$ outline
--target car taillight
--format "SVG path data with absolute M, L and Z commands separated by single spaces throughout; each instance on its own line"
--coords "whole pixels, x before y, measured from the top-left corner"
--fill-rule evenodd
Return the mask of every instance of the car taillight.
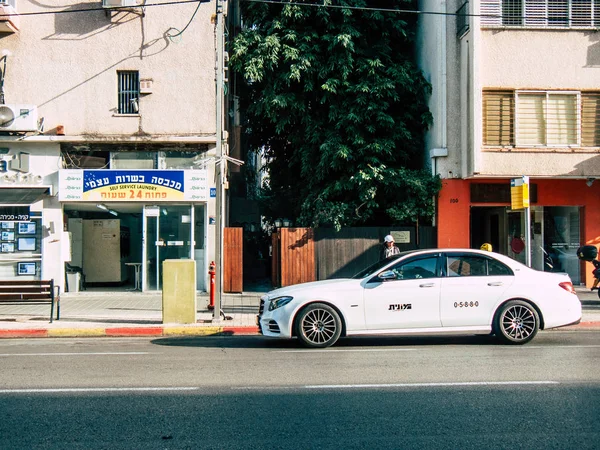
M 576 292 L 571 282 L 563 282 L 559 283 L 559 285 L 560 287 L 573 294 L 576 294 Z

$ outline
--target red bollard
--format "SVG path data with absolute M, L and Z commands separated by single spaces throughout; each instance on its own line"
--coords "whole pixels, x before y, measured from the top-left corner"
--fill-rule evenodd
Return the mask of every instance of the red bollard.
M 214 309 L 215 287 L 215 282 L 216 266 L 214 261 L 210 261 L 212 262 L 209 265 L 209 271 L 208 271 L 210 278 L 209 303 L 208 306 L 209 311 Z

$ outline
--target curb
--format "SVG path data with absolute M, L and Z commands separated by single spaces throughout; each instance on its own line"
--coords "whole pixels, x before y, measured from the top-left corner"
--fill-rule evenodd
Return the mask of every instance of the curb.
M 55 337 L 160 337 L 193 336 L 197 337 L 206 336 L 245 336 L 260 335 L 257 326 L 215 327 L 188 327 L 184 326 L 162 327 L 121 327 L 99 328 L 69 328 L 47 329 L 0 329 L 0 339 L 9 338 L 32 338 Z
M 150 327 L 123 327 L 89 328 L 25 329 L 0 329 L 0 339 L 19 338 L 42 338 L 46 337 L 57 338 L 62 337 L 66 338 L 73 337 L 171 337 L 184 336 L 188 337 L 219 336 L 260 336 L 257 326 L 206 327 L 182 326 L 152 326 Z M 600 321 L 586 321 L 576 325 L 551 329 L 546 331 L 595 331 L 600 329 Z

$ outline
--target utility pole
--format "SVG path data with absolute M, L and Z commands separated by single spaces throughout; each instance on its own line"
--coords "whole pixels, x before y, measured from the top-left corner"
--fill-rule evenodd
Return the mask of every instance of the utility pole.
M 223 248 L 224 206 L 225 201 L 224 196 L 224 182 L 226 174 L 224 172 L 226 168 L 223 147 L 223 108 L 224 50 L 224 22 L 223 0 L 216 0 L 216 162 L 215 166 L 216 176 L 216 221 L 215 258 L 216 265 L 215 290 L 213 317 L 213 321 L 221 321 L 223 277 Z

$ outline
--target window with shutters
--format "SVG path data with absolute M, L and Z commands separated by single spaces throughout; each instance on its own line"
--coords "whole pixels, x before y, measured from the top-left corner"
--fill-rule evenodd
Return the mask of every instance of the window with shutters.
M 487 146 L 553 147 L 600 147 L 600 92 L 538 91 L 484 90 L 483 95 L 483 144 Z
M 482 0 L 480 10 L 482 27 L 515 27 L 538 28 L 600 28 L 600 0 Z
M 581 145 L 584 147 L 600 147 L 600 92 L 587 92 L 581 94 Z
M 514 91 L 485 91 L 483 97 L 483 107 L 484 111 L 483 115 L 484 145 L 497 146 L 510 146 L 514 145 Z
M 139 100 L 140 92 L 139 71 L 117 71 L 118 79 L 118 114 L 139 114 Z

